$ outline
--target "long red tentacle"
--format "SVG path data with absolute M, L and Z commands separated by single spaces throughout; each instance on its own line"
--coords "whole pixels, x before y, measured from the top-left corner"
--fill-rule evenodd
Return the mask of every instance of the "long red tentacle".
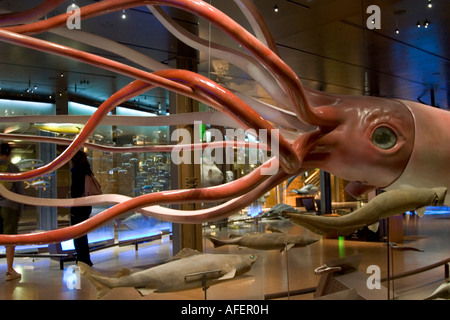
M 70 14 L 63 14 L 53 18 L 23 26 L 0 29 L 0 39 L 9 42 L 50 53 L 57 54 L 88 63 L 138 79 L 111 97 L 88 122 L 86 126 L 69 147 L 57 158 L 46 166 L 16 175 L 0 175 L 1 180 L 21 180 L 40 175 L 58 168 L 67 161 L 82 145 L 99 122 L 105 116 L 104 112 L 135 95 L 156 85 L 205 102 L 235 117 L 248 128 L 272 130 L 270 125 L 250 108 L 219 86 L 210 80 L 183 70 L 166 70 L 153 74 L 100 57 L 16 33 L 32 33 L 41 32 L 65 23 Z M 63 238 L 70 239 L 86 233 L 116 215 L 151 204 L 159 204 L 180 203 L 196 201 L 208 201 L 230 198 L 250 192 L 252 197 L 242 197 L 247 201 L 255 195 L 254 190 L 262 191 L 262 185 L 266 188 L 274 186 L 276 182 L 299 170 L 301 160 L 288 143 L 281 138 L 280 162 L 287 173 L 282 171 L 269 178 L 261 176 L 262 166 L 247 176 L 225 185 L 203 189 L 167 191 L 141 196 L 117 205 L 79 225 L 63 229 L 49 231 L 35 235 L 0 236 L 0 243 L 17 244 L 17 243 L 58 242 Z M 303 120 L 312 124 L 323 123 L 323 119 L 318 116 L 306 99 L 301 83 L 293 71 L 275 54 L 231 19 L 205 2 L 191 0 L 163 1 L 109 0 L 83 7 L 81 11 L 83 19 L 143 4 L 166 5 L 177 7 L 194 13 L 211 21 L 254 54 L 260 62 L 270 70 L 284 86 L 295 106 L 297 115 Z M 226 208 L 243 203 L 236 201 Z M 273 159 L 268 162 L 272 164 L 278 160 Z
M 82 7 L 80 13 L 82 19 L 91 18 L 101 15 L 141 5 L 164 5 L 176 7 L 185 10 L 202 17 L 211 22 L 238 42 L 243 46 L 275 76 L 285 88 L 293 104 L 296 113 L 299 118 L 309 124 L 316 125 L 333 126 L 335 121 L 326 116 L 318 110 L 315 110 L 309 102 L 302 85 L 296 74 L 293 71 L 280 57 L 232 19 L 214 7 L 203 1 L 191 0 L 168 0 L 162 1 L 140 0 L 108 0 Z M 22 26 L 7 28 L 8 30 L 20 33 L 38 33 L 49 30 L 51 28 L 64 25 L 71 14 L 67 13 L 46 20 Z
M 75 238 L 88 233 L 118 216 L 124 213 L 150 205 L 162 204 L 185 203 L 190 203 L 204 201 L 216 201 L 219 199 L 230 199 L 250 192 L 262 183 L 267 177 L 261 176 L 261 170 L 266 166 L 271 166 L 273 162 L 277 162 L 276 158 L 272 158 L 271 160 L 256 169 L 251 173 L 239 179 L 224 185 L 206 188 L 178 190 L 174 190 L 152 193 L 133 198 L 118 204 L 76 225 L 59 229 L 47 231 L 39 233 L 10 235 L 0 235 L 0 244 L 6 245 L 11 244 L 17 245 L 24 244 L 53 243 Z M 285 179 L 288 175 L 281 172 L 275 175 L 278 184 L 280 176 Z M 182 219 L 177 222 L 192 223 L 193 219 Z M 245 196 L 244 202 L 255 199 L 249 199 Z M 170 217 L 165 215 L 164 220 L 170 220 Z M 269 179 L 274 180 L 273 175 Z
M 255 129 L 258 134 L 258 130 L 265 129 L 269 137 L 272 133 L 273 127 L 246 104 L 229 91 L 210 80 L 195 73 L 184 70 L 165 70 L 152 73 L 144 71 L 104 58 L 88 53 L 60 45 L 56 45 L 49 42 L 0 29 L 0 39 L 9 42 L 50 53 L 68 57 L 124 74 L 149 83 L 157 85 L 204 102 L 222 111 L 226 112 L 233 117 L 245 127 Z M 299 166 L 296 155 L 290 145 L 283 137 L 279 136 L 280 152 L 280 163 L 284 170 L 290 173 L 295 172 Z M 101 107 L 91 118 L 101 117 L 103 119 L 105 115 Z M 89 122 L 85 127 L 82 132 L 88 132 L 92 127 Z M 99 121 L 95 121 L 97 126 Z M 21 174 L 16 175 L 18 178 Z M 182 84 L 180 80 L 184 80 Z
M 37 20 L 54 9 L 58 6 L 67 0 L 46 0 L 37 6 L 27 10 L 19 12 L 7 13 L 0 14 L 0 26 L 14 25 L 26 23 L 33 20 Z
M 30 179 L 47 173 L 55 170 L 59 168 L 69 161 L 89 137 L 95 128 L 100 124 L 102 120 L 113 108 L 135 96 L 146 91 L 153 86 L 141 81 L 134 81 L 113 95 L 103 103 L 87 122 L 86 126 L 82 129 L 80 133 L 73 141 L 59 156 L 49 163 L 38 168 L 24 172 L 16 173 L 0 173 L 0 179 L 3 180 L 13 181 Z

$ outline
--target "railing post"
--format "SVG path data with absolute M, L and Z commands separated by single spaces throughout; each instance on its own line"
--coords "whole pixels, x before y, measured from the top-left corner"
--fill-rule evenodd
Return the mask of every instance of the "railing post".
M 445 279 L 448 280 L 449 280 L 450 276 L 449 275 L 449 264 L 447 263 L 445 264 L 444 265 L 444 269 Z

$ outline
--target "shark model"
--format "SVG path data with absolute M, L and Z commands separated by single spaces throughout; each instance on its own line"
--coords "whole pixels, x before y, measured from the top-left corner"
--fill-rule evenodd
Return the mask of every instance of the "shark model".
M 134 287 L 142 296 L 147 295 L 153 292 L 171 292 L 202 287 L 204 278 L 206 276 L 206 284 L 208 287 L 223 280 L 231 279 L 250 271 L 258 256 L 253 254 L 206 254 L 200 253 L 194 250 L 186 248 L 167 262 L 145 270 L 134 272 L 124 268 L 117 274 L 111 277 L 106 276 L 96 271 L 80 261 L 78 265 L 83 276 L 90 280 L 97 290 L 97 299 L 100 299 L 112 289 L 120 287 Z
M 306 185 L 300 189 L 295 189 L 289 192 L 291 193 L 295 193 L 299 195 L 312 195 L 316 194 L 319 190 L 320 189 L 316 186 L 312 184 L 308 184 Z
M 36 128 L 41 131 L 49 132 L 53 133 L 62 134 L 79 134 L 82 129 L 83 129 L 84 125 L 80 124 L 62 123 L 33 123 L 32 122 L 31 127 Z
M 388 191 L 380 194 L 362 207 L 346 215 L 337 217 L 319 216 L 309 214 L 291 213 L 287 213 L 293 223 L 304 227 L 317 234 L 325 234 L 329 232 L 336 231 L 341 235 L 349 235 L 365 226 L 369 226 L 370 230 L 375 232 L 378 230 L 379 220 L 407 212 L 416 210 L 419 216 L 423 216 L 424 210 L 426 206 L 438 206 L 444 203 L 447 191 L 444 186 L 439 188 L 408 188 Z
M 212 236 L 204 236 L 213 243 L 215 248 L 226 245 L 237 245 L 241 247 L 245 247 L 258 250 L 278 250 L 283 251 L 295 247 L 305 247 L 319 240 L 316 239 L 286 234 L 279 232 L 272 233 L 267 233 L 244 236 L 230 239 L 222 239 Z
M 285 219 L 284 214 L 287 212 L 291 212 L 295 213 L 295 212 L 299 213 L 302 212 L 289 205 L 282 203 L 279 204 L 277 204 L 271 208 L 266 212 L 261 213 L 260 216 L 261 218 L 274 219 Z

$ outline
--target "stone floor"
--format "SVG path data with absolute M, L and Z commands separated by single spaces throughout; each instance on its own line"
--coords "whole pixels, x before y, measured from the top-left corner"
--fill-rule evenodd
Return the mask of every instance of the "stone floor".
M 221 230 L 205 228 L 205 233 L 213 232 L 220 238 L 233 234 L 247 234 L 263 230 L 270 226 L 285 232 L 317 237 L 318 241 L 306 247 L 291 249 L 287 252 L 255 250 L 233 246 L 214 248 L 209 240 L 204 239 L 204 253 L 240 253 L 251 252 L 259 254 L 259 258 L 250 271 L 242 276 L 210 287 L 206 292 L 206 299 L 211 300 L 235 299 L 240 300 L 256 300 L 263 299 L 270 294 L 316 287 L 320 278 L 313 270 L 331 260 L 356 255 L 361 255 L 361 261 L 358 271 L 365 274 L 369 265 L 380 266 L 382 279 L 387 276 L 387 249 L 383 243 L 352 240 L 330 239 L 314 235 L 307 230 L 292 224 L 287 220 L 275 220 L 258 223 L 235 223 Z M 6 259 L 0 258 L 0 300 L 96 300 L 96 288 L 86 279 L 81 276 L 79 289 L 70 284 L 73 278 L 72 262 L 65 263 L 64 270 L 60 270 L 59 262 L 46 258 L 15 258 L 15 269 L 24 275 L 20 281 L 5 282 Z M 450 257 L 450 214 L 436 215 L 427 215 L 422 218 L 409 214 L 403 216 L 404 242 L 397 245 L 412 247 L 422 250 L 422 252 L 410 250 L 401 251 L 395 250 L 390 252 L 391 274 L 397 274 L 423 267 Z M 92 252 L 91 257 L 96 270 L 107 275 L 112 275 L 124 267 L 137 271 L 159 264 L 171 257 L 172 246 L 169 236 L 163 236 L 162 239 L 141 244 L 136 252 L 135 246 L 116 246 Z M 425 272 L 392 281 L 388 284 L 391 291 L 390 297 L 399 300 L 421 300 L 428 296 L 440 285 L 445 282 L 444 267 L 442 266 Z M 134 288 L 115 288 L 103 297 L 106 300 L 205 300 L 205 292 L 200 288 L 171 293 L 153 293 L 142 297 Z M 315 297 L 310 293 L 279 298 L 286 300 L 311 300 Z M 389 299 L 384 294 L 380 299 Z M 386 281 L 381 284 L 387 288 Z

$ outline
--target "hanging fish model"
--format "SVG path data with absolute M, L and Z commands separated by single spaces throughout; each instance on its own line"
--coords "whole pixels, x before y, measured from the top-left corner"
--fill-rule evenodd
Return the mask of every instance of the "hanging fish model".
M 36 168 L 41 166 L 45 164 L 44 163 L 42 160 L 38 159 L 22 159 L 16 163 L 14 164 L 20 169 L 27 169 Z
M 316 194 L 319 190 L 320 189 L 316 186 L 312 184 L 308 184 L 306 185 L 300 189 L 295 189 L 289 192 L 291 193 L 295 193 L 299 195 L 312 195 Z
M 315 233 L 324 234 L 335 231 L 342 235 L 349 235 L 365 226 L 369 226 L 369 229 L 375 232 L 378 228 L 379 220 L 407 212 L 416 210 L 419 216 L 423 216 L 425 206 L 438 206 L 444 203 L 447 190 L 445 187 L 428 189 L 426 188 L 408 188 L 388 191 L 380 194 L 362 207 L 355 211 L 343 216 L 335 217 L 296 213 L 287 213 L 293 223 L 304 227 Z
M 46 123 L 38 124 L 32 123 L 31 126 L 32 127 L 39 129 L 39 130 L 53 133 L 64 134 L 79 134 L 82 129 L 83 129 L 84 125 L 80 124 L 60 123 Z
M 267 233 L 250 235 L 228 239 L 220 239 L 211 235 L 204 236 L 213 243 L 215 248 L 226 245 L 237 245 L 241 247 L 245 247 L 260 250 L 278 250 L 283 251 L 295 247 L 305 247 L 319 240 L 316 239 L 300 236 L 286 234 L 279 232 Z

